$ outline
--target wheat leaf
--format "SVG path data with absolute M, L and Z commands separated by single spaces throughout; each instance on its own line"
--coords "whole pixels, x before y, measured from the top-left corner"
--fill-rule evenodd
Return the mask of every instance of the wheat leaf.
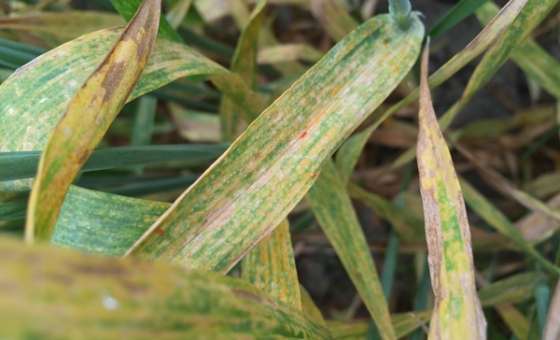
M 461 191 L 448 148 L 439 127 L 432 104 L 427 77 L 428 61 L 428 48 L 425 49 L 422 66 L 417 157 L 420 178 L 420 185 L 424 211 L 426 238 L 428 246 L 431 280 L 435 298 L 435 304 L 430 327 L 429 339 L 450 339 L 460 334 L 463 339 L 486 339 L 486 324 L 476 291 L 470 232 L 466 211 Z

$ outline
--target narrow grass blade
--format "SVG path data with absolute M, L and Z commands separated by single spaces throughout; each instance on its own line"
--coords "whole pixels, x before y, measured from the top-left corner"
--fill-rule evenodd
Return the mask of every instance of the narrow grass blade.
M 517 304 L 522 303 L 531 298 L 532 293 L 540 282 L 541 282 L 546 278 L 542 273 L 536 272 L 526 272 L 521 274 L 517 274 L 484 286 L 479 290 L 478 294 L 483 306 L 486 307 L 508 304 Z
M 462 69 L 473 60 L 489 48 L 513 22 L 525 6 L 528 0 L 510 0 L 469 44 L 431 75 L 429 79 L 430 88 L 437 88 L 446 81 Z M 375 120 L 370 126 L 372 132 L 376 130 L 385 120 L 396 112 L 409 105 L 419 98 L 419 90 L 415 89 L 406 97 L 383 112 L 375 116 Z M 414 151 L 409 149 L 405 159 L 410 160 L 414 158 Z
M 520 190 L 513 185 L 507 179 L 497 172 L 481 163 L 470 151 L 460 145 L 456 145 L 456 149 L 475 166 L 477 170 L 486 183 L 505 195 L 512 198 L 522 205 L 531 210 L 540 212 L 560 222 L 560 211 L 552 209 L 543 202 Z
M 31 193 L 26 224 L 26 238 L 28 242 L 33 242 L 35 238 L 41 241 L 49 240 L 53 232 L 56 221 L 68 189 L 82 167 L 104 135 L 112 122 L 120 111 L 137 82 L 147 62 L 156 38 L 162 1 L 146 0 L 139 9 L 137 14 L 124 31 L 122 35 L 98 68 L 87 80 L 71 101 L 63 117 L 52 132 L 40 160 L 38 170 Z
M 139 8 L 143 0 L 111 0 L 112 5 L 123 18 L 128 21 L 131 20 Z M 159 20 L 159 36 L 165 39 L 177 42 L 182 42 L 181 36 L 174 30 L 165 17 L 162 14 Z
M 405 32 L 398 27 L 390 16 L 381 15 L 365 23 L 337 45 L 259 116 L 214 165 L 189 189 L 172 206 L 150 229 L 128 253 L 149 258 L 162 258 L 176 261 L 190 267 L 202 267 L 212 270 L 227 271 L 260 240 L 267 236 L 300 200 L 315 180 L 323 162 L 358 125 L 382 102 L 404 77 L 417 57 L 424 31 L 418 19 L 414 18 L 411 27 Z
M 501 67 L 509 58 L 516 47 L 520 45 L 545 18 L 552 9 L 558 2 L 558 0 L 528 0 L 526 5 L 516 19 L 504 33 L 486 53 L 481 61 L 476 68 L 469 80 L 460 100 L 453 105 L 444 115 L 440 120 L 441 124 L 441 128 L 445 130 L 452 122 L 454 118 L 471 100 L 476 93 L 484 86 L 485 86 Z
M 346 140 L 339 150 L 336 155 L 336 163 L 338 171 L 342 179 L 346 184 L 349 181 L 352 174 L 361 154 L 373 131 L 371 127 L 352 136 Z
M 478 91 L 486 85 L 501 67 L 512 55 L 515 50 L 542 21 L 559 0 L 528 0 L 523 9 L 513 22 L 496 41 L 494 45 L 490 46 L 480 63 L 476 67 L 460 99 L 447 110 L 439 120 L 441 129 L 446 130 L 451 124 L 459 112 L 464 109 Z M 413 147 L 401 155 L 392 165 L 393 169 L 400 167 L 414 159 L 414 154 Z M 493 9 L 492 14 L 498 14 L 498 8 L 494 5 L 489 3 L 482 6 L 481 10 L 488 11 L 487 8 Z M 493 16 L 487 16 L 488 21 Z
M 216 159 L 227 148 L 226 144 L 209 145 L 199 144 L 190 144 L 186 145 L 161 145 L 139 146 L 119 147 L 95 150 L 84 166 L 80 171 L 84 172 L 97 171 L 118 168 L 129 168 L 132 166 L 144 166 L 162 164 L 173 162 L 181 162 L 182 166 L 195 166 L 206 165 Z M 41 153 L 38 151 L 26 151 L 22 152 L 16 152 L 0 153 L 0 181 L 6 181 L 25 178 L 30 178 L 35 176 Z
M 352 198 L 357 200 L 371 209 L 382 218 L 390 223 L 399 235 L 402 238 L 407 241 L 414 241 L 423 240 L 423 224 L 422 220 L 417 218 L 406 210 L 397 208 L 393 203 L 380 196 L 365 190 L 354 183 L 350 183 L 348 186 L 348 191 Z
M 57 245 L 77 249 L 84 252 L 115 256 L 122 256 L 128 249 L 170 205 L 168 203 L 149 201 L 85 189 L 74 186 L 70 188 L 55 227 L 51 242 Z
M 173 29 L 178 29 L 189 11 L 194 0 L 178 0 L 168 12 L 166 18 Z
M 56 46 L 62 43 L 73 39 L 85 34 L 102 29 L 119 26 L 125 24 L 124 20 L 117 15 L 103 12 L 89 11 L 65 11 L 63 12 L 43 12 L 36 14 L 21 16 L 0 18 L 0 29 L 6 29 L 19 32 L 26 32 L 31 35 L 39 37 L 47 46 Z
M 529 339 L 530 326 L 529 322 L 525 316 L 516 308 L 513 305 L 507 304 L 505 305 L 498 305 L 495 307 L 501 317 L 517 339 Z
M 444 33 L 448 31 L 462 21 L 467 17 L 471 15 L 482 5 L 489 0 L 461 0 L 450 9 L 448 13 L 447 13 L 435 23 L 431 30 L 430 29 L 429 36 L 432 38 L 436 38 Z
M 413 331 L 429 322 L 430 316 L 430 311 L 422 311 L 418 312 L 414 312 L 394 314 L 391 317 L 393 326 L 395 330 L 397 338 L 403 338 Z M 354 340 L 362 340 L 367 338 L 369 326 L 369 322 L 345 322 L 329 321 L 328 324 L 332 334 L 335 339 Z
M 356 28 L 358 24 L 354 18 L 352 18 L 345 7 L 339 2 L 335 0 L 310 0 L 311 10 L 313 14 L 320 22 L 322 26 L 333 40 L 338 41 Z
M 316 62 L 322 57 L 322 53 L 310 45 L 301 43 L 297 44 L 282 44 L 266 47 L 262 49 L 258 52 L 257 61 L 260 64 L 274 64 L 300 61 L 312 62 Z
M 146 96 L 139 99 L 136 114 L 134 119 L 130 144 L 135 146 L 151 144 L 152 135 L 154 131 L 155 120 L 157 105 L 157 99 L 149 96 Z
M 516 226 L 523 235 L 524 239 L 534 244 L 542 242 L 553 236 L 560 226 L 560 222 L 540 212 L 532 212 L 516 222 Z M 547 206 L 555 211 L 560 210 L 560 195 L 555 196 L 546 202 Z
M 248 254 L 244 259 L 242 263 L 242 277 L 250 282 L 255 286 L 265 292 L 276 301 L 280 301 L 298 310 L 302 310 L 302 298 L 300 294 L 300 288 L 295 263 L 288 222 L 284 220 L 273 232 L 269 238 L 265 239 Z
M 467 204 L 483 219 L 500 233 L 510 239 L 520 250 L 524 251 L 527 255 L 535 260 L 550 272 L 556 275 L 560 275 L 560 269 L 551 263 L 540 254 L 524 239 L 521 233 L 508 219 L 505 215 L 501 213 L 498 209 L 473 187 L 466 181 L 462 179 L 461 184 Z
M 251 15 L 248 24 L 243 30 L 237 44 L 231 63 L 231 71 L 241 76 L 241 77 L 250 88 L 253 88 L 254 84 L 256 65 L 258 38 L 264 18 L 264 12 L 267 2 L 266 0 L 261 0 L 257 4 Z M 254 109 L 260 110 L 265 106 L 253 107 L 249 108 L 237 105 L 229 98 L 224 96 L 220 106 L 220 114 L 222 134 L 223 140 L 228 141 L 234 140 L 240 132 L 240 123 L 243 117 L 247 123 L 251 121 L 255 118 Z
M 321 325 L 326 325 L 325 320 L 320 310 L 314 302 L 309 294 L 306 289 L 302 286 L 300 286 L 301 303 L 302 309 L 303 314 L 305 315 L 310 319 Z
M 178 268 L 168 265 L 83 255 L 72 251 L 42 247 L 25 247 L 19 242 L 1 238 L 0 247 L 5 254 L 0 260 L 0 282 L 4 288 L 0 293 L 0 307 L 2 335 L 8 338 L 20 338 L 30 334 L 39 338 L 82 338 L 85 334 L 89 338 L 107 339 L 116 338 L 183 338 L 187 339 L 210 338 L 292 338 L 331 339 L 328 330 L 308 319 L 298 311 L 280 303 L 275 302 L 242 280 L 209 273 L 187 273 Z
M 320 176 L 309 191 L 307 197 L 312 210 L 316 218 L 335 250 L 377 326 L 379 332 L 383 339 L 396 339 L 395 332 L 391 324 L 389 310 L 377 272 L 368 245 L 349 197 L 346 192 L 345 185 L 338 176 L 335 166 L 332 162 L 328 162 L 323 166 Z
M 426 236 L 428 246 L 431 281 L 435 296 L 435 304 L 430 327 L 430 339 L 450 339 L 459 334 L 465 339 L 486 339 L 486 324 L 476 291 L 469 225 L 461 190 L 445 140 L 440 130 L 432 104 L 427 77 L 428 63 L 428 48 L 425 49 L 422 66 L 419 120 L 419 131 L 417 155 L 425 222 Z

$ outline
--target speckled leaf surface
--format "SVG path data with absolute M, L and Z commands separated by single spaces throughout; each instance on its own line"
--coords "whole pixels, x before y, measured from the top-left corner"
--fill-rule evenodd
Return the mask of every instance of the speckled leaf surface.
M 0 18 L 0 31 L 5 29 L 18 32 L 24 32 L 40 38 L 42 42 L 50 46 L 55 46 L 78 37 L 84 34 L 103 29 L 117 26 L 121 26 L 125 24 L 124 20 L 117 15 L 104 12 L 88 11 L 67 11 L 63 12 L 43 12 L 35 14 L 13 17 L 4 17 Z
M 299 310 L 302 310 L 302 300 L 298 278 L 295 263 L 288 221 L 284 220 L 273 232 L 269 238 L 265 239 L 257 246 L 243 259 L 242 266 L 242 277 L 266 293 L 276 301 L 280 301 Z
M 388 307 L 374 262 L 371 256 L 369 247 L 349 196 L 346 191 L 346 187 L 338 173 L 333 162 L 327 161 L 323 167 L 320 176 L 309 191 L 307 197 L 314 215 L 336 252 L 376 324 L 382 339 L 397 339 L 392 325 Z
M 128 253 L 146 258 L 161 258 L 179 262 L 188 267 L 202 267 L 212 270 L 227 271 L 257 243 L 269 234 L 300 200 L 315 180 L 323 162 L 358 125 L 384 100 L 403 78 L 416 60 L 424 32 L 423 26 L 417 18 L 412 19 L 411 27 L 405 31 L 401 30 L 389 15 L 382 15 L 367 21 L 338 44 L 259 116 L 210 169 L 174 203 L 172 207 L 160 218 Z
M 118 29 L 100 31 L 83 36 L 45 54 L 18 70 L 0 86 L 0 152 L 43 150 L 50 132 L 56 125 L 64 113 L 71 100 L 88 77 L 102 61 L 122 31 Z M 241 80 L 220 66 L 184 45 L 161 40 L 156 45 L 142 76 L 128 99 L 129 101 L 165 85 L 176 79 L 189 76 L 214 76 L 218 84 L 224 84 L 228 81 L 232 82 L 231 88 L 238 92 L 244 89 Z M 0 191 L 19 191 L 29 189 L 30 181 L 0 182 Z
M 74 186 L 69 190 L 57 221 L 51 243 L 65 247 L 77 249 L 85 252 L 116 256 L 122 256 L 126 251 L 157 219 L 171 205 L 168 203 L 151 201 L 133 198 L 81 188 Z
M 486 339 L 486 324 L 476 290 L 470 231 L 463 197 L 448 147 L 440 130 L 432 104 L 427 78 L 428 60 L 428 48 L 425 50 L 422 66 L 419 120 L 419 131 L 417 153 L 421 193 L 423 204 L 431 281 L 435 297 L 429 335 L 429 339 L 451 339 L 460 334 L 463 339 Z
M 174 266 L 137 261 L 82 255 L 73 251 L 40 247 L 25 247 L 19 242 L 1 238 L 0 284 L 3 288 L 0 292 L 0 336 L 12 339 L 33 337 L 42 339 L 65 338 L 109 339 L 125 338 L 144 339 L 162 338 L 201 339 L 267 338 L 292 338 L 329 339 L 330 335 L 325 328 L 311 321 L 294 309 L 280 303 L 274 302 L 244 281 L 210 273 L 185 272 Z
M 41 157 L 31 193 L 26 220 L 26 239 L 31 243 L 34 239 L 46 241 L 50 239 L 66 193 L 79 171 L 103 137 L 122 108 L 144 69 L 156 39 L 161 7 L 161 0 L 146 0 L 102 62 L 73 97 L 62 117 L 51 133 Z

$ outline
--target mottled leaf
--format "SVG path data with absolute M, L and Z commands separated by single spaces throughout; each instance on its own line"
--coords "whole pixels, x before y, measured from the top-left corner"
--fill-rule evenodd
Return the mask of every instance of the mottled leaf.
M 214 339 L 251 338 L 294 338 L 329 339 L 330 335 L 325 328 L 311 321 L 294 309 L 272 300 L 242 280 L 209 273 L 186 272 L 173 266 L 102 257 L 88 256 L 66 250 L 54 249 L 43 247 L 25 247 L 19 242 L 2 239 L 0 245 L 2 252 L 0 259 L 0 284 L 3 288 L 0 292 L 1 336 L 8 338 L 94 338 L 101 339 L 124 338 L 144 339 L 163 338 L 183 338 L 187 339 L 210 338 Z
M 29 204 L 26 225 L 26 239 L 31 243 L 35 238 L 44 241 L 50 239 L 66 193 L 81 168 L 103 137 L 110 125 L 122 108 L 141 75 L 149 57 L 156 38 L 161 6 L 161 1 L 146 0 L 142 5 L 119 39 L 93 74 L 89 77 L 70 102 L 62 118 L 51 133 L 40 160 L 37 175 L 33 184 Z
M 215 164 L 189 189 L 172 206 L 150 229 L 129 252 L 143 257 L 173 260 L 190 267 L 201 267 L 226 272 L 260 240 L 267 236 L 299 201 L 314 182 L 324 160 L 332 154 L 336 148 L 391 92 L 408 72 L 418 55 L 420 42 L 423 36 L 423 26 L 415 17 L 409 30 L 402 31 L 388 15 L 381 15 L 365 23 L 336 46 L 258 117 Z
M 457 176 L 454 169 L 450 153 L 439 127 L 432 104 L 428 81 L 428 48 L 425 49 L 422 66 L 417 156 L 428 249 L 431 280 L 435 298 L 435 304 L 430 326 L 430 339 L 450 339 L 459 334 L 465 339 L 486 339 L 486 324 L 476 291 L 473 259 L 472 255 L 470 230 L 466 210 Z
M 37 36 L 49 46 L 55 46 L 59 44 L 73 39 L 85 34 L 102 29 L 117 26 L 122 26 L 125 22 L 117 15 L 91 11 L 66 11 L 62 12 L 43 12 L 35 14 L 21 16 L 0 18 L 0 30 L 5 29 L 16 31 L 26 32 L 34 36 Z
M 298 310 L 302 310 L 302 301 L 293 252 L 288 221 L 284 220 L 273 232 L 270 237 L 261 241 L 244 259 L 242 263 L 242 277 L 247 280 L 267 294 L 275 300 L 280 301 Z

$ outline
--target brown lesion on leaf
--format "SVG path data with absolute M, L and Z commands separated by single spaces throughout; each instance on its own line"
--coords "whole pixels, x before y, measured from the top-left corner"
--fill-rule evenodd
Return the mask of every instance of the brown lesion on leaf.
M 106 76 L 101 85 L 105 90 L 103 98 L 103 102 L 107 102 L 113 94 L 114 91 L 118 88 L 121 81 L 122 81 L 126 66 L 124 62 L 115 62 L 110 64 Z

